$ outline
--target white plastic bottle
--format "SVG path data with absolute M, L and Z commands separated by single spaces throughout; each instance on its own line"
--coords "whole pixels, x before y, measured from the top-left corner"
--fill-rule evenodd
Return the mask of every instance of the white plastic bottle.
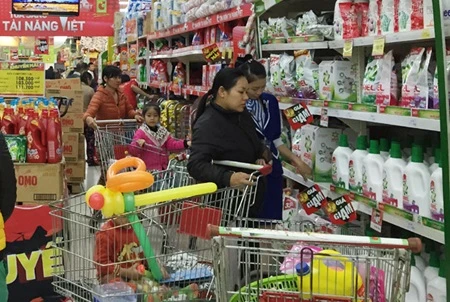
M 415 260 L 416 266 L 421 272 L 424 272 L 427 266 L 426 265 L 425 260 L 419 255 L 421 254 L 412 254 Z
M 349 189 L 357 193 L 362 193 L 362 182 L 363 162 L 364 158 L 368 155 L 366 148 L 367 145 L 366 136 L 359 136 L 357 139 L 356 150 L 351 154 L 349 164 Z
M 431 175 L 430 186 L 430 204 L 431 218 L 438 221 L 444 222 L 444 208 L 443 185 L 442 170 L 441 163 L 439 166 Z M 439 162 L 440 163 L 440 159 Z
M 429 218 L 431 217 L 430 206 L 430 174 L 427 166 L 423 162 L 423 151 L 421 147 L 415 144 L 412 149 L 412 153 L 411 162 L 406 167 L 403 176 L 403 208 L 408 211 L 420 215 L 420 216 Z
M 334 184 L 338 187 L 349 189 L 349 165 L 350 157 L 353 152 L 349 147 L 347 135 L 341 134 L 339 137 L 339 146 L 335 150 L 332 155 L 332 179 Z
M 367 197 L 377 201 L 382 201 L 383 187 L 383 171 L 384 159 L 380 154 L 378 140 L 371 140 L 370 145 L 369 154 L 364 158 L 363 165 L 363 194 Z
M 414 257 L 411 257 L 411 265 L 410 284 L 409 291 L 406 293 L 404 301 L 413 302 L 425 302 L 427 293 L 426 290 L 426 285 L 425 280 L 422 273 L 415 265 L 415 261 Z
M 380 141 L 380 154 L 383 158 L 385 162 L 386 161 L 389 159 L 390 152 L 389 154 L 389 141 L 387 139 L 383 138 L 381 138 Z
M 427 285 L 427 297 L 426 301 L 429 302 L 447 302 L 446 294 L 446 290 L 445 267 L 445 261 L 442 261 L 440 265 L 439 273 L 438 277 L 437 277 L 430 281 Z M 409 301 L 407 300 L 405 299 L 405 301 Z
M 431 251 L 429 264 L 424 271 L 423 276 L 424 274 L 425 281 L 427 285 L 428 283 L 439 275 L 439 259 L 438 255 L 436 251 Z
M 406 167 L 406 161 L 402 158 L 401 149 L 400 143 L 396 142 L 392 142 L 391 147 L 390 154 L 390 158 L 384 163 L 383 170 L 383 202 L 394 206 L 403 209 L 403 182 L 402 180 L 404 171 Z
M 431 163 L 429 169 L 431 174 L 437 169 L 439 168 L 440 163 L 441 153 L 440 148 L 436 148 L 435 150 L 434 148 L 434 156 L 432 159 L 431 157 L 429 158 L 433 160 L 428 162 Z

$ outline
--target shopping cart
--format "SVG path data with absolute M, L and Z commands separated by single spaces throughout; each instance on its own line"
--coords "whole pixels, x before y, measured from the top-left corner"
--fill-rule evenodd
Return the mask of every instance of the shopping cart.
M 219 301 L 241 302 L 246 301 L 258 301 L 262 302 L 277 301 L 289 302 L 304 301 L 373 301 L 404 301 L 404 295 L 409 289 L 411 252 L 421 251 L 421 243 L 419 238 L 402 239 L 376 238 L 328 234 L 293 232 L 289 231 L 233 228 L 209 226 L 209 232 L 213 239 L 214 270 L 216 279 L 216 295 Z M 229 261 L 232 254 L 238 254 L 238 264 Z M 240 281 L 235 278 L 231 271 L 238 271 L 241 275 Z M 286 262 L 294 261 L 296 267 L 286 266 Z M 255 271 L 257 277 L 255 282 Z
M 91 209 L 86 205 L 86 195 L 82 194 L 53 204 L 52 217 L 54 225 L 64 225 L 62 234 L 54 234 L 54 242 L 56 249 L 54 287 L 57 292 L 76 301 L 102 301 L 107 298 L 114 299 L 124 299 L 128 297 L 134 301 L 148 301 L 149 297 L 169 299 L 181 291 L 185 300 L 176 301 L 192 301 L 195 297 L 212 298 L 213 260 L 211 252 L 211 243 L 206 232 L 208 223 L 226 226 L 241 225 L 242 218 L 247 216 L 249 208 L 254 202 L 257 190 L 257 183 L 262 175 L 270 172 L 267 167 L 229 162 L 219 162 L 218 164 L 261 169 L 254 172 L 256 185 L 221 189 L 211 194 L 153 204 L 112 219 L 102 219 L 99 226 L 91 223 L 92 217 Z M 155 184 L 139 194 L 151 193 L 157 188 L 157 194 L 166 189 L 193 183 L 192 178 L 184 171 L 176 169 L 154 173 Z M 149 262 L 158 262 L 164 276 L 163 280 L 153 281 L 151 273 L 144 270 L 142 274 L 149 276 L 141 282 L 133 281 L 126 269 L 136 264 L 142 264 L 144 268 Z M 145 257 L 136 242 L 132 228 L 135 223 L 142 224 L 154 255 L 152 259 Z M 130 213 L 139 216 L 138 220 L 131 223 L 124 220 Z

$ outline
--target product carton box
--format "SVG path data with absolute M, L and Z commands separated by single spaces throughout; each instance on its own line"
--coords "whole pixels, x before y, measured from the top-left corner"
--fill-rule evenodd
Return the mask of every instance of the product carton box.
M 81 82 L 79 78 L 71 78 L 67 79 L 49 80 L 45 80 L 46 88 L 47 89 L 60 89 L 77 90 L 81 90 Z
M 67 162 L 65 165 L 65 172 L 66 178 L 69 183 L 79 183 L 84 181 L 85 179 L 85 175 L 86 165 L 85 160 L 79 160 L 81 161 L 73 162 Z
M 83 94 L 82 90 L 57 89 L 55 88 L 47 88 L 45 94 L 47 98 L 52 97 L 63 97 L 68 99 L 63 102 L 60 110 L 63 112 L 65 111 L 65 107 L 68 106 L 67 113 L 80 113 L 84 112 L 83 103 Z
M 319 66 L 319 98 L 323 100 L 349 102 L 356 102 L 357 99 L 356 94 L 356 85 L 355 81 L 356 75 L 354 67 L 352 63 L 348 61 L 322 61 Z
M 64 153 L 64 157 L 66 162 L 74 162 L 85 159 L 84 158 L 84 137 L 82 134 L 78 133 L 64 133 L 63 135 Z
M 58 200 L 63 197 L 64 189 L 63 183 L 64 179 L 63 174 L 63 163 L 53 164 L 32 164 L 28 163 L 20 164 L 18 163 L 14 165 L 17 182 L 17 202 L 26 202 L 46 203 Z
M 301 159 L 313 169 L 313 173 L 314 181 L 321 182 L 331 182 L 332 154 L 338 146 L 338 139 L 342 131 L 340 129 L 324 128 L 311 125 L 306 125 L 301 128 L 300 154 Z
M 84 129 L 83 113 L 68 113 L 63 117 L 61 119 L 62 129 L 63 133 L 83 133 Z

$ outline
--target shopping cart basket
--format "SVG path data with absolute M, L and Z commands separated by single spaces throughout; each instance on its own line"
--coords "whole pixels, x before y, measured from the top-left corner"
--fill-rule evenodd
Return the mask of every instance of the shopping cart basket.
M 213 252 L 216 283 L 216 295 L 219 301 L 239 302 L 244 301 L 291 301 L 343 301 L 404 301 L 404 294 L 408 291 L 410 276 L 410 266 L 411 252 L 421 251 L 421 243 L 419 238 L 402 239 L 376 238 L 327 234 L 294 232 L 286 231 L 219 227 L 209 226 L 210 236 L 221 236 L 213 238 Z M 298 257 L 300 261 L 294 270 L 283 270 L 282 264 L 288 257 Z M 236 287 L 236 280 L 229 278 L 230 269 L 242 272 L 242 279 Z M 237 265 L 229 263 L 229 253 L 238 252 L 241 256 Z M 255 282 L 250 278 L 249 273 L 256 270 L 260 278 Z M 293 253 L 292 246 L 300 247 Z M 268 270 L 271 276 L 265 275 Z
M 91 209 L 87 207 L 85 194 L 78 195 L 54 204 L 54 209 L 51 213 L 54 223 L 64 224 L 64 235 L 55 235 L 54 241 L 56 249 L 55 262 L 59 264 L 55 269 L 54 287 L 57 292 L 78 301 L 92 301 L 93 297 L 100 301 L 109 297 L 121 297 L 128 296 L 138 299 L 144 299 L 150 295 L 162 295 L 168 299 L 177 290 L 184 292 L 187 298 L 180 301 L 191 301 L 193 296 L 207 297 L 210 290 L 211 281 L 213 277 L 211 247 L 211 243 L 206 234 L 206 224 L 231 225 L 240 225 L 240 220 L 247 215 L 249 206 L 253 203 L 256 196 L 257 185 L 235 188 L 224 188 L 211 194 L 150 205 L 130 213 L 140 217 L 137 221 L 130 222 L 122 220 L 127 214 L 111 219 L 103 219 L 99 227 L 92 223 Z M 162 264 L 161 269 L 165 276 L 157 284 L 148 282 L 143 284 L 129 280 L 130 276 L 122 271 L 137 263 L 144 265 L 155 261 Z M 133 245 L 134 240 L 133 225 L 138 223 L 143 226 L 154 255 L 152 259 L 145 257 L 137 244 Z M 160 183 L 159 189 L 184 184 L 180 182 L 172 182 L 176 179 L 184 179 L 186 184 L 192 180 L 178 171 L 161 171 L 161 176 L 154 176 Z M 262 172 L 271 172 L 252 164 L 262 170 L 253 172 L 257 182 Z M 110 281 L 118 281 L 115 288 L 108 288 Z M 240 165 L 233 162 L 220 162 L 219 164 Z M 153 185 L 146 191 L 151 193 Z M 240 166 L 249 167 L 246 163 Z

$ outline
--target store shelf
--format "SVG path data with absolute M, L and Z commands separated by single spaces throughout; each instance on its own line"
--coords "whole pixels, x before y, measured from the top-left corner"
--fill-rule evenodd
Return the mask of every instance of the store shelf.
M 195 46 L 190 46 L 182 48 L 167 52 L 159 53 L 153 53 L 149 54 L 148 59 L 167 59 L 182 58 L 187 61 L 205 61 L 203 53 L 203 49 L 209 45 L 197 45 Z M 232 49 L 233 45 L 228 44 L 228 45 L 218 43 L 218 46 L 221 52 L 224 53 L 231 49 Z
M 147 35 L 142 35 L 144 36 L 140 36 L 139 35 L 138 40 L 146 39 L 147 37 Z
M 138 62 L 139 61 L 141 60 L 145 60 L 148 58 L 144 57 L 137 57 Z
M 186 86 L 181 89 L 181 90 L 177 87 L 171 85 L 171 83 L 167 83 L 161 82 L 159 83 L 155 82 L 151 82 L 153 83 L 146 84 L 148 88 L 149 87 L 157 89 L 162 89 L 160 90 L 165 91 L 168 89 L 174 93 L 176 95 L 181 95 L 188 96 L 186 95 L 198 96 L 202 96 L 206 94 L 208 90 L 205 88 L 198 86 Z
M 328 42 L 324 41 L 325 42 L 315 42 L 293 43 L 288 43 L 270 44 L 262 45 L 262 51 L 287 51 L 291 50 L 312 49 L 328 49 Z
M 192 22 L 187 22 L 187 23 L 178 25 L 168 29 L 156 32 L 147 36 L 148 40 L 154 40 L 173 36 L 180 35 L 194 31 L 200 29 L 210 27 L 216 25 L 250 16 L 252 13 L 252 4 L 248 3 L 231 9 L 223 12 L 218 13 L 208 17 L 198 19 Z

